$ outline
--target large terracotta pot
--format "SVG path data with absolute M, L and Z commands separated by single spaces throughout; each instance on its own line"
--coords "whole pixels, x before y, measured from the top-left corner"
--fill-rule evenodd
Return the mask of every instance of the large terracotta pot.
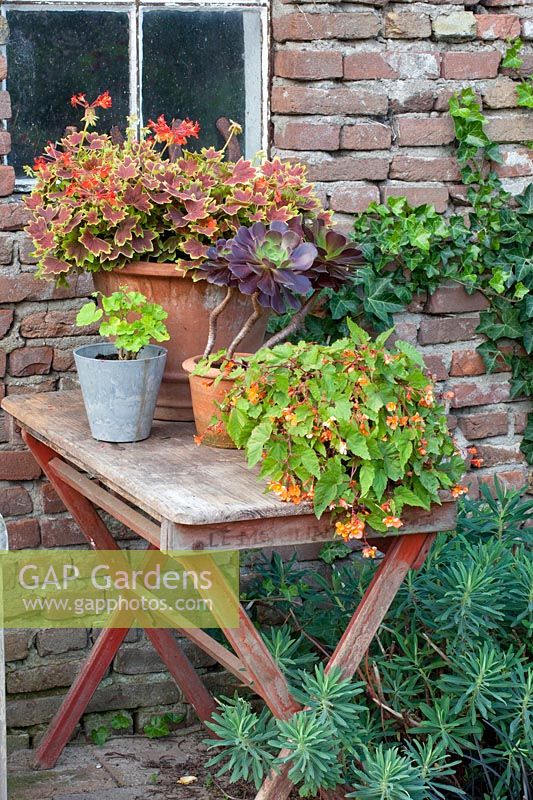
M 168 263 L 144 262 L 133 262 L 126 267 L 108 272 L 100 271 L 93 275 L 96 289 L 107 295 L 125 285 L 141 292 L 148 298 L 164 307 L 168 314 L 166 323 L 171 339 L 164 344 L 168 351 L 166 366 L 155 412 L 155 419 L 164 420 L 190 421 L 194 420 L 188 377 L 181 366 L 184 360 L 203 352 L 207 340 L 209 313 L 222 299 L 226 290 L 208 283 L 204 280 L 194 282 L 188 274 Z M 229 345 L 252 311 L 249 299 L 237 293 L 218 320 L 218 332 L 213 352 Z M 263 344 L 267 320 L 265 315 L 240 345 L 243 351 L 254 352 Z

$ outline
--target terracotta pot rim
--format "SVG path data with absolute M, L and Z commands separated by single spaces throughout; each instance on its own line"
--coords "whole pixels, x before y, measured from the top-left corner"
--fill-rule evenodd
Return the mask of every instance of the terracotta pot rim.
M 118 274 L 154 277 L 189 278 L 193 280 L 192 273 L 197 263 L 196 261 L 191 261 L 191 270 L 186 270 L 182 269 L 172 262 L 140 261 L 132 261 L 122 267 L 116 267 L 110 270 L 99 270 L 98 272 L 108 273 L 113 272 Z M 204 276 L 197 279 L 200 280 L 205 280 Z
M 190 376 L 196 367 L 198 362 L 204 356 L 200 355 L 196 355 L 185 360 L 182 364 L 183 370 Z M 220 368 L 212 367 L 204 374 L 191 377 L 206 378 L 217 378 L 220 374 Z M 236 356 L 243 357 L 252 355 L 253 354 L 240 352 L 235 354 Z M 224 380 L 233 381 L 235 378 L 228 377 L 223 379 Z

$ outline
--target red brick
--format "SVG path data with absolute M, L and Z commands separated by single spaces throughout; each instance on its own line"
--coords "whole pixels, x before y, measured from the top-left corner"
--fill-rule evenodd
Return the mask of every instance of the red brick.
M 291 120 L 276 124 L 274 138 L 274 142 L 277 147 L 294 150 L 338 150 L 340 138 L 340 125 L 324 122 L 315 122 L 295 121 Z
M 29 219 L 29 213 L 21 202 L 8 202 L 0 204 L 0 230 L 6 231 L 22 229 Z
M 425 355 L 424 360 L 427 372 L 434 377 L 434 380 L 439 381 L 445 380 L 448 376 L 448 372 L 441 356 L 437 355 Z
M 390 149 L 392 138 L 392 133 L 389 126 L 376 122 L 363 122 L 348 126 L 344 126 L 341 132 L 341 149 L 366 150 L 371 150 Z
M 7 76 L 7 63 L 5 57 L 0 55 L 0 80 L 4 80 Z
M 520 463 L 525 461 L 525 457 L 520 450 L 520 444 L 518 443 L 513 447 L 506 445 L 481 444 L 477 444 L 478 455 L 483 461 L 483 467 L 490 467 L 502 464 Z
M 15 174 L 13 166 L 0 165 L 0 197 L 5 197 L 13 193 L 15 184 Z
M 53 355 L 53 348 L 49 346 L 44 346 L 40 347 L 21 347 L 11 352 L 9 360 L 9 367 L 11 375 L 18 377 L 23 377 L 38 374 L 46 374 L 50 372 Z
M 371 51 L 369 52 L 362 52 L 346 55 L 344 58 L 344 79 L 351 80 L 394 79 L 399 77 L 398 73 L 390 66 L 385 55 Z
M 519 142 L 528 141 L 533 139 L 533 114 L 529 111 L 524 111 L 524 113 L 504 114 L 488 118 L 486 129 L 487 135 L 495 141 L 500 142 Z
M 523 411 L 519 411 L 515 413 L 514 422 L 514 432 L 518 434 L 523 433 L 527 425 L 529 414 L 531 412 Z
M 10 480 L 19 481 L 32 480 L 40 476 L 41 471 L 39 466 L 29 451 L 24 451 L 2 450 L 0 453 L 0 480 Z
M 361 213 L 368 207 L 371 202 L 379 202 L 379 191 L 376 185 L 360 183 L 362 184 L 343 182 L 339 182 L 332 190 L 330 198 L 330 205 L 333 210 L 338 211 L 352 213 Z
M 34 301 L 56 299 L 64 299 L 87 296 L 91 293 L 93 284 L 92 278 L 88 273 L 70 277 L 68 286 L 64 288 L 56 288 L 53 282 L 37 279 L 31 272 L 25 272 L 14 276 L 0 276 L 0 297 L 3 302 L 20 302 L 24 300 L 30 300 Z
M 53 370 L 61 372 L 75 369 L 74 368 L 74 358 L 72 350 L 65 350 L 56 348 L 54 351 L 52 366 Z
M 41 492 L 42 506 L 44 514 L 53 514 L 66 511 L 66 508 L 51 484 L 47 483 L 42 485 Z
M 461 177 L 459 168 L 456 158 L 451 156 L 435 157 L 427 157 L 408 156 L 400 155 L 393 158 L 389 177 L 392 179 L 423 181 L 434 180 L 441 181 L 460 180 Z
M 0 309 L 0 337 L 2 337 L 7 333 L 10 328 L 13 321 L 14 315 L 13 309 L 5 308 Z
M 32 394 L 48 392 L 56 390 L 56 383 L 55 379 L 52 378 L 43 380 L 38 383 L 31 383 L 9 384 L 7 387 L 7 395 Z
M 387 51 L 383 52 L 367 51 L 346 55 L 344 59 L 344 75 L 347 80 L 400 79 L 423 79 L 434 80 L 440 78 L 440 54 L 432 52 L 402 51 Z
M 20 263 L 25 264 L 32 265 L 37 263 L 37 258 L 32 255 L 34 250 L 34 245 L 32 241 L 28 235 L 24 235 L 19 241 L 19 253 Z
M 0 119 L 10 119 L 12 114 L 11 107 L 10 97 L 8 91 L 0 91 Z
M 0 377 L 4 377 L 6 373 L 7 363 L 7 357 L 6 353 L 4 349 L 0 349 Z
M 309 159 L 303 156 L 301 160 L 308 168 L 308 176 L 311 181 L 322 181 L 326 182 L 335 181 L 384 180 L 388 175 L 390 156 L 369 156 L 361 154 L 339 155 L 332 155 L 321 153 Z
M 503 411 L 498 411 L 465 415 L 460 418 L 458 422 L 460 429 L 468 440 L 474 440 L 506 434 L 508 430 L 508 414 Z
M 458 408 L 473 406 L 495 404 L 502 402 L 506 402 L 510 400 L 510 385 L 508 381 L 492 382 L 485 379 L 482 382 L 472 383 L 463 382 L 455 384 L 452 388 L 454 396 L 451 400 L 451 407 Z
M 3 129 L 0 133 L 0 155 L 5 155 L 9 153 L 11 149 L 11 134 Z
M 382 92 L 361 90 L 355 85 L 348 84 L 327 89 L 323 87 L 294 85 L 274 86 L 271 93 L 271 107 L 273 112 L 287 114 L 319 114 L 323 115 L 356 114 L 367 116 L 386 115 L 388 107 L 388 99 L 386 94 Z
M 336 51 L 296 50 L 286 50 L 275 53 L 274 74 L 289 79 L 317 80 L 342 77 L 343 73 L 343 58 L 341 53 Z
M 416 184 L 406 184 L 388 185 L 384 186 L 382 190 L 383 203 L 389 197 L 405 196 L 411 206 L 416 206 L 424 204 L 432 204 L 438 212 L 443 212 L 447 209 L 448 195 L 448 189 L 443 186 Z
M 476 314 L 471 316 L 423 318 L 420 323 L 418 338 L 420 345 L 437 344 L 442 344 L 451 342 L 468 340 L 476 337 L 476 329 L 479 324 L 479 315 Z
M 461 376 L 474 376 L 481 375 L 486 373 L 486 368 L 482 356 L 475 350 L 462 350 L 453 353 L 450 371 L 450 375 L 454 377 Z M 492 371 L 497 372 L 510 371 L 510 367 L 501 359 L 497 368 Z
M 497 477 L 499 483 L 504 485 L 504 487 L 519 490 L 521 490 L 528 486 L 528 471 L 526 466 L 521 469 L 498 471 L 491 475 L 480 475 L 479 480 L 480 484 L 486 484 L 493 490 L 495 483 L 495 477 Z
M 5 517 L 18 516 L 31 513 L 33 509 L 33 505 L 31 497 L 28 491 L 24 488 L 20 486 L 10 486 L 0 489 L 0 513 Z
M 468 294 L 462 286 L 452 283 L 439 287 L 429 298 L 424 308 L 424 313 L 431 314 L 464 313 L 486 310 L 490 304 L 486 297 L 480 292 L 477 291 L 472 294 Z
M 14 241 L 13 236 L 4 234 L 0 234 L 0 264 L 7 265 L 5 264 L 10 264 L 13 258 L 13 249 Z M 0 297 L 0 302 L 4 302 L 3 301 Z
M 442 59 L 442 77 L 446 79 L 453 79 L 468 80 L 497 77 L 498 69 L 501 59 L 501 55 L 497 50 L 492 51 L 474 52 L 464 52 L 450 51 L 443 54 Z
M 402 81 L 398 81 L 392 85 L 390 92 L 390 108 L 393 114 L 399 114 L 415 112 L 418 113 L 429 112 L 433 110 L 435 99 L 435 93 L 433 88 L 424 88 L 428 84 L 423 82 L 415 82 L 409 83 Z
M 482 14 L 476 15 L 477 35 L 479 39 L 490 40 L 503 39 L 503 40 L 516 38 L 520 35 L 521 31 L 520 21 L 519 17 L 513 14 Z
M 530 0 L 484 0 L 484 5 L 487 7 L 506 7 L 513 6 L 511 7 L 521 6 L 525 6 L 530 4 Z
M 51 311 L 35 312 L 25 317 L 22 321 L 20 330 L 23 337 L 30 338 L 59 337 L 95 333 L 98 328 L 98 324 L 93 325 L 81 328 L 77 326 L 75 322 L 77 314 L 77 308 L 64 311 Z
M 400 146 L 429 146 L 449 144 L 454 140 L 455 136 L 454 126 L 451 117 L 447 116 L 421 117 L 423 116 L 398 116 L 395 121 L 395 125 L 397 133 L 397 141 Z
M 56 517 L 54 518 L 45 518 L 40 520 L 41 538 L 43 546 L 52 548 L 80 544 L 84 544 L 86 540 L 77 524 L 70 517 Z
M 517 146 L 508 148 L 501 148 L 501 153 L 503 160 L 502 164 L 495 165 L 495 171 L 502 177 L 519 177 L 533 175 L 533 152 L 530 148 Z
M 6 527 L 8 532 L 9 546 L 10 550 L 18 550 L 22 549 L 35 548 L 39 547 L 40 543 L 39 525 L 36 519 L 26 519 L 8 522 Z
M 313 41 L 321 39 L 348 39 L 346 40 L 373 38 L 380 32 L 380 20 L 378 15 L 371 11 L 351 12 L 305 13 L 297 12 L 275 17 L 273 21 L 273 36 L 276 41 Z
M 486 84 L 482 90 L 483 102 L 485 106 L 490 109 L 511 108 L 516 107 L 517 101 L 516 82 L 509 78 L 500 76 L 497 79 Z
M 384 34 L 386 38 L 402 38 L 406 39 L 429 38 L 432 32 L 430 19 L 428 15 L 423 13 L 408 11 L 392 11 L 385 14 L 384 25 Z

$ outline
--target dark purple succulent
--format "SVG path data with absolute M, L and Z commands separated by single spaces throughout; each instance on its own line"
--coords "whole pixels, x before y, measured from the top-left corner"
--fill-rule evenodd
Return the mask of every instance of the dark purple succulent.
M 317 248 L 310 242 L 303 241 L 297 231 L 291 230 L 285 222 L 275 221 L 267 227 L 261 222 L 254 223 L 250 228 L 241 227 L 234 238 L 229 244 L 229 270 L 237 280 L 238 290 L 245 294 L 255 295 L 260 305 L 281 314 L 291 307 L 297 310 L 301 305 L 301 297 L 307 295 L 314 287 L 310 276 L 317 254 Z
M 236 278 L 229 269 L 229 258 L 231 251 L 232 240 L 219 239 L 214 246 L 210 247 L 207 253 L 207 260 L 201 263 L 198 268 L 208 282 L 220 286 L 228 286 L 235 287 L 239 284 Z
M 289 222 L 291 229 L 316 247 L 317 255 L 311 272 L 309 276 L 314 288 L 329 288 L 338 289 L 352 275 L 358 265 L 362 264 L 364 260 L 360 249 L 343 234 L 328 227 L 323 220 L 318 219 L 302 222 L 301 218 L 297 217 Z

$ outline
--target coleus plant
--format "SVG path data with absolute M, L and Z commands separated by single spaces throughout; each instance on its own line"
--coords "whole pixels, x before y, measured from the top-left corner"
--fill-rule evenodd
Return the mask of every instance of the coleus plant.
M 338 287 L 347 280 L 362 259 L 360 250 L 342 234 L 329 228 L 323 219 L 315 219 L 310 224 L 299 216 L 287 222 L 275 221 L 268 226 L 259 221 L 248 227 L 242 226 L 231 240 L 221 239 L 207 253 L 207 259 L 199 268 L 209 283 L 228 287 L 225 297 L 210 315 L 209 334 L 204 357 L 211 355 L 217 331 L 217 322 L 235 291 L 250 296 L 253 309 L 252 314 L 227 349 L 226 359 L 231 361 L 238 346 L 266 309 L 282 315 L 290 308 L 296 311 L 289 324 L 268 340 L 264 346 L 271 347 L 296 330 L 313 307 L 321 290 L 326 287 Z
M 450 490 L 455 497 L 467 491 L 457 483 L 464 471 L 464 463 L 448 430 L 444 407 L 436 401 L 432 384 L 423 370 L 423 359 L 412 345 L 398 340 L 389 352 L 384 345 L 392 331 L 385 332 L 375 340 L 349 320 L 350 336 L 327 346 L 308 343 L 278 345 L 272 349 L 262 349 L 247 359 L 246 368 L 237 365 L 231 374 L 235 381 L 221 408 L 228 433 L 237 446 L 245 449 L 250 467 L 260 463 L 260 476 L 269 480 L 268 487 L 283 500 L 297 504 L 309 500 L 318 518 L 328 509 L 336 515 L 336 532 L 345 539 L 364 539 L 368 528 L 380 532 L 403 527 L 402 514 L 406 505 L 428 509 L 432 503 L 440 503 L 439 490 Z M 371 556 L 376 553 L 373 547 L 364 552 Z
M 206 259 L 209 247 L 219 239 L 232 237 L 241 226 L 257 222 L 287 221 L 299 215 L 328 218 L 305 176 L 305 166 L 257 157 L 255 162 L 242 158 L 235 162 L 225 161 L 226 149 L 204 148 L 195 153 L 181 148 L 198 135 L 199 125 L 187 119 L 171 125 L 161 116 L 138 135 L 132 126 L 125 137 L 98 133 L 92 129 L 98 121 L 96 109 L 111 107 L 110 93 L 105 92 L 90 104 L 83 94 L 73 95 L 71 104 L 83 108 L 82 129 L 68 133 L 57 143 L 49 143 L 44 152 L 26 171 L 37 183 L 25 201 L 31 215 L 26 230 L 34 242 L 38 276 L 63 282 L 70 272 L 118 269 L 131 260 L 170 261 L 187 270 Z M 240 126 L 232 122 L 229 138 L 240 133 Z

